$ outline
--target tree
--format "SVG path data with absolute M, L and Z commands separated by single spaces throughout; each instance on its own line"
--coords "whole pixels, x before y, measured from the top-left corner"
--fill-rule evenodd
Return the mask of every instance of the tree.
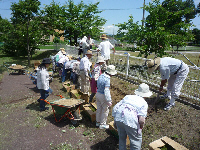
M 76 45 L 77 43 L 77 38 L 79 37 L 83 37 L 84 35 L 91 34 L 93 38 L 94 37 L 99 37 L 100 32 L 102 32 L 102 28 L 100 27 L 104 25 L 106 20 L 97 15 L 97 14 L 102 12 L 103 11 L 99 11 L 97 5 L 98 7 L 99 2 L 92 4 L 87 5 L 83 3 L 83 1 L 76 5 L 74 3 L 72 0 L 68 0 L 65 5 L 61 6 L 53 1 L 48 7 L 47 4 L 43 12 L 44 20 L 51 28 L 52 29 L 56 29 L 65 31 L 64 33 L 60 33 L 60 34 L 54 32 L 54 34 L 58 34 L 55 36 L 63 36 L 67 39 L 70 40 L 70 45 Z M 52 17 L 53 21 L 51 19 Z
M 57 37 L 63 36 L 58 32 L 56 32 L 56 29 L 61 30 L 62 30 L 64 25 L 62 24 L 62 20 L 64 20 L 65 16 L 62 15 L 62 12 L 65 11 L 63 7 L 62 8 L 58 2 L 57 4 L 54 0 L 49 4 L 51 5 L 45 5 L 45 7 L 42 11 L 41 9 L 41 14 L 42 18 L 41 19 L 43 23 L 42 30 L 44 31 L 44 35 L 48 36 L 53 35 L 56 37 Z M 54 38 L 56 39 L 58 38 Z M 57 40 L 56 42 L 58 42 Z
M 124 34 L 124 38 L 122 40 L 126 40 L 130 43 L 136 42 L 139 47 L 136 49 L 132 48 L 132 50 L 139 50 L 140 52 L 140 57 L 143 53 L 144 54 L 146 58 L 149 54 L 154 52 L 157 56 L 161 57 L 165 54 L 165 50 L 169 50 L 172 43 L 177 44 L 181 46 L 185 45 L 187 41 L 192 39 L 192 35 L 190 31 L 188 31 L 188 30 L 191 25 L 192 24 L 187 23 L 181 19 L 183 15 L 184 15 L 183 10 L 177 11 L 173 0 L 166 3 L 166 7 L 164 7 L 160 4 L 159 0 L 154 0 L 153 3 L 148 3 L 150 4 L 145 6 L 145 10 L 150 13 L 149 14 L 144 22 L 145 26 L 138 25 L 138 22 L 136 23 L 133 22 L 133 18 L 131 15 L 128 23 L 118 24 L 119 29 L 118 34 Z M 173 8 L 174 11 L 169 11 L 167 5 L 171 5 L 171 9 Z
M 193 35 L 194 33 L 194 38 L 195 38 L 193 42 L 194 42 L 195 45 L 199 45 L 200 43 L 200 30 L 196 28 L 195 27 L 192 31 Z
M 173 35 L 173 37 L 170 44 L 173 46 L 177 46 L 177 51 L 178 49 L 178 47 L 186 46 L 188 41 L 191 41 L 193 38 L 192 32 L 188 29 L 193 25 L 190 24 L 191 20 L 191 19 L 195 18 L 196 13 L 196 9 L 193 0 L 188 0 L 184 1 L 180 0 L 164 0 L 162 4 L 163 7 L 168 10 L 169 14 L 167 18 L 164 18 L 167 20 L 165 28 Z
M 45 39 L 41 38 L 43 37 L 43 33 L 41 29 L 42 24 L 40 14 L 40 7 L 39 9 L 40 2 L 37 0 L 20 0 L 19 3 L 12 3 L 11 7 L 12 13 L 12 15 L 11 20 L 14 27 L 13 36 L 12 40 L 16 43 L 16 46 L 13 42 L 13 45 L 15 45 L 15 49 L 14 50 L 20 55 L 28 55 L 28 65 L 30 65 L 30 57 L 34 52 L 37 47 L 38 49 L 38 44 L 45 43 Z
M 12 38 L 14 29 L 12 24 L 6 19 L 2 19 L 0 15 L 0 33 L 1 31 L 0 36 L 0 42 L 4 42 L 3 47 L 1 47 L 2 50 L 9 49 L 13 49 L 13 45 L 11 44 L 12 40 L 11 40 Z M 2 52 L 6 53 L 5 51 Z

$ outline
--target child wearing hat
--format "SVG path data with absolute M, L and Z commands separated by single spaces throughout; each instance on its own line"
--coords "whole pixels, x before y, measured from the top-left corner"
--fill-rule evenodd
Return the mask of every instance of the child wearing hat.
M 102 56 L 98 56 L 97 59 L 97 60 L 96 64 L 95 64 L 93 69 L 91 73 L 92 75 L 90 82 L 91 88 L 92 95 L 91 93 L 89 101 L 91 103 L 93 98 L 95 95 L 97 91 L 97 83 L 98 77 L 102 74 L 101 69 L 101 65 L 104 64 L 105 61 L 104 60 Z
M 40 111 L 44 111 L 48 109 L 48 107 L 45 107 L 45 102 L 44 100 L 49 96 L 49 92 L 53 92 L 52 91 L 50 88 L 49 83 L 50 77 L 49 79 L 49 74 L 47 70 L 50 64 L 51 63 L 49 58 L 44 58 L 42 62 L 38 67 L 37 74 L 37 87 L 40 91 L 40 95 L 41 95 L 39 99 L 38 100 L 39 104 L 40 102 Z

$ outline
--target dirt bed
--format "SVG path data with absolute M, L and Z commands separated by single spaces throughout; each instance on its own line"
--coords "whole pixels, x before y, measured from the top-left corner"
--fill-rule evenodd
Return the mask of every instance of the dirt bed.
M 51 108 L 47 111 L 41 112 L 39 110 L 39 104 L 37 101 L 40 95 L 36 87 L 27 75 L 11 75 L 5 74 L 0 85 L 0 101 L 1 105 L 0 116 L 1 120 L 0 125 L 0 145 L 1 149 L 9 149 L 7 150 L 16 149 L 42 149 L 46 150 L 53 149 L 76 149 L 87 150 L 85 149 L 100 150 L 114 150 L 118 149 L 118 139 L 111 134 L 109 130 L 101 130 L 95 127 L 95 124 L 91 122 L 88 118 L 84 116 L 78 127 L 74 127 L 71 123 L 69 119 L 62 119 L 60 122 L 56 122 L 50 105 L 46 105 Z M 166 100 L 159 101 L 158 106 L 158 111 L 155 113 L 153 104 L 156 97 L 156 92 L 151 98 L 147 99 L 148 105 L 149 103 L 148 115 L 145 126 L 143 130 L 143 138 L 142 149 L 147 149 L 149 143 L 164 136 L 168 136 L 189 149 L 194 150 L 200 149 L 200 128 L 199 124 L 200 116 L 200 111 L 176 101 L 176 105 L 172 110 L 165 112 L 163 108 L 167 102 Z M 113 106 L 123 98 L 126 94 L 133 94 L 138 85 L 130 84 L 113 77 L 111 80 L 111 94 L 113 102 L 113 105 L 110 109 L 108 120 L 108 122 L 113 121 L 111 114 Z M 52 102 L 61 98 L 56 95 L 61 95 L 64 97 L 69 97 L 69 95 L 63 88 L 58 76 L 54 76 L 53 81 L 50 85 L 54 92 L 46 99 L 51 102 Z

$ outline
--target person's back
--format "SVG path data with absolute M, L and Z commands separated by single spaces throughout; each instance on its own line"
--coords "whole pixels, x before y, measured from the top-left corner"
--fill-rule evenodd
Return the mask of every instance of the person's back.
M 101 51 L 101 56 L 104 57 L 105 60 L 110 59 L 110 49 L 114 48 L 113 47 L 113 46 L 109 41 L 105 40 L 103 40 L 100 44 L 98 49 L 102 50 Z
M 110 85 L 110 76 L 105 73 L 104 73 L 100 75 L 97 81 L 97 92 L 100 92 L 98 93 L 104 94 L 104 90 L 106 86 L 109 87 Z

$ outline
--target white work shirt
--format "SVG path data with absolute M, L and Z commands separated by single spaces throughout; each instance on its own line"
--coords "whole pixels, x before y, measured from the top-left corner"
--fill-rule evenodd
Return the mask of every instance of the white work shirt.
M 37 72 L 37 88 L 39 89 L 48 90 L 49 88 L 49 74 L 47 70 L 48 69 L 38 69 Z
M 181 64 L 181 61 L 177 59 L 169 57 L 163 57 L 165 58 L 160 58 L 160 62 L 159 71 L 160 71 L 162 80 L 169 79 L 170 75 L 174 74 L 179 68 Z
M 89 60 L 86 54 L 85 57 L 82 58 L 80 62 L 80 71 L 83 71 L 84 70 L 86 76 L 88 76 L 88 71 L 90 71 L 90 67 L 92 64 Z
M 147 103 L 142 97 L 135 95 L 126 95 L 124 98 L 113 107 L 112 116 L 113 116 L 115 121 L 117 121 L 121 122 L 130 127 L 136 129 L 138 129 L 139 125 L 138 118 L 140 116 L 146 117 L 147 115 L 148 104 Z
M 58 62 L 59 63 L 64 64 L 64 63 L 69 61 L 69 58 L 66 56 L 63 57 L 62 56 Z
M 90 45 L 92 45 L 94 43 L 92 38 L 88 39 L 85 41 Z
M 83 49 L 85 49 L 89 47 L 89 45 L 86 40 L 87 40 L 87 37 L 83 37 L 81 41 L 80 42 L 82 46 Z
M 98 47 L 98 48 L 101 52 L 101 56 L 105 59 L 103 60 L 106 60 L 110 59 L 110 49 L 113 49 L 115 47 L 107 40 L 103 40 L 105 41 L 102 41 Z

